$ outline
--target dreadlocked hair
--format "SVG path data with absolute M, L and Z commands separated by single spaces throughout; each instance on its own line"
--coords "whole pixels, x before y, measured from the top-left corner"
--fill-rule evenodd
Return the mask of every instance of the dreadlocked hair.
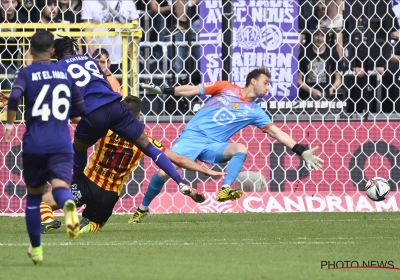
M 77 39 L 66 36 L 56 36 L 58 37 L 54 42 L 55 55 L 59 60 L 67 55 L 74 55 L 79 49 L 77 41 Z

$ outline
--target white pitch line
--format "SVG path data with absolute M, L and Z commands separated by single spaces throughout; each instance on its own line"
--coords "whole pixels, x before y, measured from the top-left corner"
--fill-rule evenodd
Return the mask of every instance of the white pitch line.
M 284 238 L 278 237 L 271 239 L 258 238 L 236 239 L 198 239 L 194 242 L 188 242 L 180 240 L 171 240 L 153 241 L 149 240 L 145 241 L 118 241 L 98 242 L 94 241 L 78 242 L 44 242 L 43 246 L 185 246 L 208 245 L 313 245 L 344 244 L 352 244 L 361 243 L 365 240 L 381 239 L 383 237 L 376 237 L 373 236 L 369 237 L 345 237 L 323 238 L 315 237 L 317 238 L 299 237 L 292 238 L 293 241 L 278 241 Z M 0 247 L 13 246 L 29 246 L 29 243 L 0 243 Z M 400 241 L 391 241 L 391 243 L 400 243 Z M 396 239 L 399 237 L 390 237 L 390 239 Z
M 131 241 L 127 242 L 72 242 L 50 243 L 45 242 L 41 245 L 50 247 L 53 246 L 199 246 L 230 245 L 330 245 L 351 244 L 355 244 L 358 242 L 346 241 L 337 242 L 335 241 L 330 241 L 326 242 L 320 241 L 305 241 L 271 242 L 218 242 L 178 242 L 180 241 L 172 242 L 155 241 L 153 242 L 140 242 Z M 24 247 L 29 246 L 29 243 L 0 243 L 0 247 Z
M 203 223 L 242 223 L 240 224 L 247 223 L 284 223 L 313 222 L 329 222 L 327 223 L 336 222 L 351 222 L 374 221 L 399 221 L 400 218 L 389 218 L 387 219 L 383 218 L 369 219 L 360 218 L 356 219 L 308 219 L 300 220 L 302 219 L 290 220 L 267 220 L 245 221 L 224 220 L 212 221 L 195 221 L 191 222 L 187 221 L 175 222 L 163 222 L 165 221 L 149 222 L 145 221 L 141 223 L 133 225 L 134 226 L 151 225 L 174 224 L 180 224 Z M 106 223 L 112 225 L 120 225 L 126 223 Z

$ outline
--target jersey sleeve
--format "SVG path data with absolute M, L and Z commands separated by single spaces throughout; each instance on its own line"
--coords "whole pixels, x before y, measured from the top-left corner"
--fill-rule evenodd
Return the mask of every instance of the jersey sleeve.
M 210 82 L 199 84 L 200 95 L 214 95 L 219 93 L 225 88 L 230 85 L 231 85 L 231 83 L 227 81 L 218 81 L 216 82 Z
M 8 109 L 15 111 L 19 110 L 18 109 L 18 105 L 21 98 L 26 89 L 27 82 L 25 74 L 22 72 L 16 72 L 13 84 L 12 89 L 8 103 Z
M 255 119 L 254 124 L 256 126 L 264 132 L 270 127 L 273 125 L 273 124 L 269 116 L 259 107 L 258 106 L 257 111 L 259 117 Z

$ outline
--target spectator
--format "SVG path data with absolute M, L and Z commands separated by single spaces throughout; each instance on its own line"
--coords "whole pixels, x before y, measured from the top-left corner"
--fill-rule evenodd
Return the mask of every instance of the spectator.
M 59 11 L 56 20 L 56 22 L 65 23 L 70 23 L 72 24 L 79 23 L 81 20 L 80 12 L 78 12 L 74 11 L 72 5 L 76 5 L 74 7 L 81 5 L 81 1 L 75 1 L 71 2 L 71 0 L 58 0 Z M 83 53 L 83 49 L 82 42 L 81 38 L 77 38 L 77 42 L 79 47 L 78 53 L 81 54 Z M 71 31 L 76 32 L 80 32 L 80 29 L 71 29 Z M 67 30 L 57 30 L 60 31 L 69 31 L 69 29 L 65 29 Z
M 300 99 L 308 99 L 310 96 L 317 100 L 325 96 L 329 100 L 335 97 L 336 90 L 341 84 L 341 75 L 338 69 L 339 56 L 336 50 L 328 48 L 325 41 L 325 34 L 320 30 L 316 30 L 313 35 L 313 44 L 306 48 L 304 54 L 300 54 L 301 59 L 300 62 L 300 70 L 298 76 L 298 83 L 301 90 L 299 94 Z
M 303 45 L 307 47 L 308 45 L 312 44 L 312 34 L 314 30 L 319 29 L 320 22 L 325 22 L 328 20 L 326 14 L 327 9 L 326 2 L 330 0 L 313 0 L 314 7 L 313 5 L 313 11 L 311 15 L 306 15 L 302 14 L 299 21 L 299 28 L 304 31 L 300 35 L 300 41 Z M 341 59 L 343 56 L 343 34 L 339 32 L 331 31 L 328 34 L 329 37 L 327 41 L 330 47 L 335 47 Z
M 172 10 L 171 11 L 172 6 L 170 5 L 168 0 L 150 0 L 148 4 L 151 13 L 153 25 L 153 32 L 150 40 L 154 42 L 163 42 L 167 41 L 166 35 L 168 31 L 167 29 L 170 27 Z M 162 47 L 158 46 L 153 49 L 153 56 L 159 61 L 163 56 Z M 162 69 L 161 65 L 158 63 L 157 69 Z
M 324 1 L 327 6 L 327 10 L 326 17 L 323 18 L 320 22 L 319 28 L 342 28 L 343 26 L 343 0 L 324 0 Z
M 397 26 L 400 25 L 400 0 L 392 0 L 391 3 L 391 5 L 393 13 L 397 20 Z M 393 36 L 399 38 L 399 30 L 398 32 L 397 30 L 392 33 Z
M 10 37 L 4 37 L 0 34 L 0 73 L 3 77 L 0 78 L 2 90 L 7 90 L 11 89 L 11 83 L 10 78 L 5 77 L 2 75 L 14 75 L 19 68 L 22 63 L 23 59 L 22 49 L 22 38 Z M 18 4 L 18 0 L 0 0 L 1 5 L 0 16 L 0 23 L 26 23 L 27 19 L 22 13 L 16 10 Z M 12 30 L 7 30 L 2 27 L 1 32 L 6 32 Z
M 365 109 L 368 113 L 367 107 L 372 98 L 368 92 L 367 84 L 368 78 L 363 67 L 363 63 L 360 59 L 356 58 L 351 63 L 354 76 L 347 77 L 345 83 L 348 90 L 349 95 L 346 100 L 347 104 L 346 110 L 347 114 L 342 114 L 341 117 L 344 118 L 351 118 L 353 114 L 357 112 L 361 115 Z M 366 113 L 364 120 L 367 116 Z
M 49 23 L 53 23 L 57 22 L 57 18 L 59 13 L 58 0 L 39 0 L 37 3 L 37 7 L 40 11 L 41 12 L 37 14 L 35 18 L 35 22 L 47 24 Z
M 112 87 L 113 91 L 117 92 L 123 95 L 122 89 L 120 84 L 117 78 L 110 72 L 109 67 L 111 66 L 111 62 L 109 58 L 109 54 L 107 50 L 103 48 L 100 48 L 95 50 L 92 54 L 92 58 L 96 59 L 96 60 L 99 64 L 102 70 L 107 77 L 108 82 L 109 82 Z
M 138 19 L 139 17 L 134 1 L 110 0 L 98 0 L 96 1 L 83 1 L 81 16 L 83 22 L 94 23 L 100 26 L 94 30 L 97 31 L 107 31 L 109 30 L 101 27 L 101 23 L 126 23 Z M 116 73 L 121 74 L 122 52 L 122 37 L 116 37 L 107 36 L 103 37 L 94 37 L 86 36 L 85 41 L 87 45 L 87 50 L 89 54 L 93 53 L 96 45 L 107 50 L 110 54 L 111 64 L 110 71 L 115 74 Z M 93 28 L 87 28 L 85 31 L 91 32 Z
M 190 20 L 187 15 L 187 10 L 188 10 L 187 6 L 193 6 L 193 4 L 198 4 L 199 0 L 192 0 L 194 1 L 188 0 L 172 0 L 173 2 L 173 10 L 174 14 L 176 17 L 176 23 L 171 26 L 169 30 L 170 34 L 165 35 L 167 36 L 167 37 L 175 35 L 175 34 L 188 31 L 190 28 L 191 23 Z
M 59 7 L 59 11 L 57 19 L 61 22 L 72 23 L 79 23 L 81 20 L 81 14 L 73 9 L 78 5 L 82 5 L 78 3 L 81 1 L 79 1 L 63 0 L 58 0 Z M 74 6 L 71 5 L 76 5 Z
M 51 24 L 59 22 L 62 23 L 69 23 L 69 21 L 62 20 L 62 17 L 59 17 L 60 11 L 58 4 L 58 0 L 37 0 L 37 6 L 40 11 L 40 13 L 36 15 L 35 22 L 46 24 Z M 50 25 L 46 29 L 57 34 L 61 32 L 67 32 L 70 30 L 68 29 L 55 28 Z M 29 65 L 32 63 L 32 57 L 29 51 L 26 56 L 26 64 Z M 78 51 L 78 53 L 82 53 L 81 47 Z M 69 18 L 72 20 L 75 20 L 74 16 Z M 80 39 L 77 39 L 78 43 L 80 42 Z
M 391 56 L 387 64 L 383 67 L 376 67 L 377 72 L 382 75 L 382 79 L 383 89 L 387 89 L 387 93 L 382 92 L 382 111 L 386 113 L 400 112 L 400 66 L 400 42 L 397 40 L 392 43 L 394 43 L 393 48 L 391 52 Z
M 18 1 L 20 4 L 18 8 L 18 9 L 28 20 L 28 22 L 34 22 L 34 20 L 39 12 L 38 8 L 37 7 L 37 1 L 35 0 L 18 0 Z
M 198 11 L 198 6 L 199 0 L 188 1 L 186 0 L 175 0 L 174 5 L 174 13 L 178 21 L 176 26 L 182 24 L 182 18 L 186 18 L 190 23 L 190 29 L 183 29 L 178 27 L 178 29 L 170 30 L 170 34 L 165 35 L 168 37 L 174 34 L 175 38 L 174 42 L 179 44 L 186 41 L 189 46 L 177 46 L 177 56 L 170 48 L 168 55 L 170 59 L 175 59 L 174 73 L 178 75 L 183 74 L 183 70 L 187 71 L 188 77 L 187 82 L 194 84 L 201 83 L 197 78 L 194 82 L 192 74 L 198 73 L 199 66 L 198 63 L 200 59 L 200 46 L 192 46 L 192 42 L 198 42 L 196 33 L 199 33 L 201 24 Z M 190 68 L 189 61 L 192 61 L 189 57 L 190 51 L 194 61 Z M 187 10 L 182 9 L 182 3 L 186 3 L 184 6 Z M 171 85 L 175 85 L 175 81 L 169 84 Z M 178 77 L 178 84 L 179 82 L 179 75 Z M 173 29 L 174 25 L 170 28 Z
M 400 69 L 399 67 L 400 63 L 400 59 L 397 63 L 389 62 L 386 67 L 377 67 L 376 69 L 382 76 L 382 80 L 383 86 L 387 89 L 387 93 L 382 96 L 382 112 L 390 114 L 395 112 L 400 113 Z

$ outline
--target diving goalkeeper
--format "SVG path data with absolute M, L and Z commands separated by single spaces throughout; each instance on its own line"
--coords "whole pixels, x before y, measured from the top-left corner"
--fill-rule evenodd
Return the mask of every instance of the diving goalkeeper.
M 323 160 L 313 154 L 319 147 L 308 149 L 298 143 L 289 135 L 273 124 L 267 114 L 254 102 L 258 98 L 263 98 L 268 92 L 271 74 L 267 68 L 259 68 L 251 71 L 246 78 L 246 87 L 242 88 L 225 81 L 204 83 L 197 86 L 187 85 L 169 88 L 161 88 L 141 83 L 142 88 L 146 89 L 152 93 L 180 96 L 211 95 L 204 105 L 188 123 L 171 149 L 173 151 L 192 160 L 199 160 L 211 164 L 216 164 L 229 162 L 226 168 L 226 173 L 221 189 L 215 198 L 220 202 L 239 199 L 244 191 L 232 189 L 231 186 L 241 170 L 247 156 L 248 150 L 246 146 L 240 143 L 233 143 L 227 142 L 234 134 L 249 125 L 254 125 L 277 140 L 282 144 L 293 151 L 304 160 L 309 170 L 319 170 L 322 166 Z M 169 176 L 160 170 L 152 177 L 143 202 L 130 218 L 129 223 L 139 223 L 148 212 L 149 203 L 158 195 Z

